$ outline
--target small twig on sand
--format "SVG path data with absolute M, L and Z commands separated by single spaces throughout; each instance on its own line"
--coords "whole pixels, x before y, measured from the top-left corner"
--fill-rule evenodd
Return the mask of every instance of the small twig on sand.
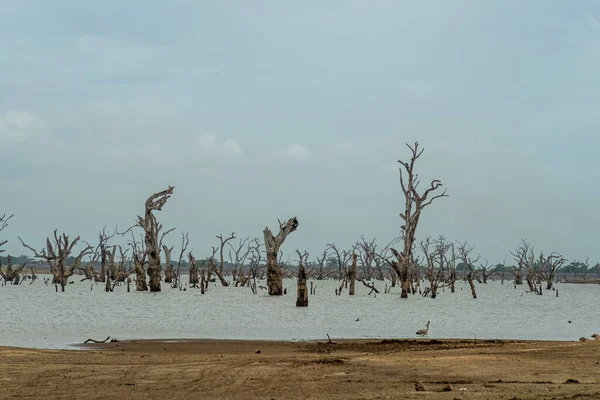
M 328 344 L 329 344 L 333 345 L 337 343 L 335 342 L 333 342 L 330 337 L 328 333 L 326 333 L 326 334 L 328 338 Z

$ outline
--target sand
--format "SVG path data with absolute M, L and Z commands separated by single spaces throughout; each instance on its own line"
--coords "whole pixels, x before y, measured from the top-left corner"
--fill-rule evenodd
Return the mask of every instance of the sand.
M 111 398 L 128 399 L 436 399 L 600 399 L 600 341 L 570 342 L 442 340 L 417 339 L 392 341 L 385 340 L 339 341 L 335 344 L 312 343 L 201 340 L 171 341 L 141 340 L 91 345 L 82 350 L 55 350 L 0 348 L 1 389 L 0 398 L 89 399 Z M 417 385 L 425 391 L 416 391 Z

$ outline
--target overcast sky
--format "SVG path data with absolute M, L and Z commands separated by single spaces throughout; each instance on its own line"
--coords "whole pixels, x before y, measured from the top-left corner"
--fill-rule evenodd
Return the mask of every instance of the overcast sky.
M 347 248 L 363 234 L 385 242 L 398 235 L 403 202 L 398 181 L 398 159 L 409 157 L 404 143 L 418 141 L 426 149 L 418 165 L 422 180 L 441 179 L 451 196 L 434 203 L 423 215 L 417 236 L 445 234 L 449 239 L 470 241 L 489 262 L 512 261 L 509 252 L 525 236 L 541 251 L 560 251 L 569 259 L 600 261 L 599 234 L 600 169 L 597 153 L 600 143 L 600 3 L 591 0 L 485 1 L 274 1 L 159 1 L 1 0 L 0 49 L 0 211 L 16 215 L 1 237 L 10 240 L 4 249 L 13 254 L 26 254 L 16 236 L 39 249 L 54 229 L 93 242 L 102 226 L 125 228 L 134 223 L 148 195 L 174 184 L 176 192 L 157 216 L 167 226 L 188 232 L 197 258 L 207 255 L 219 232 L 261 237 L 265 224 L 275 229 L 279 220 L 297 216 L 301 226 L 286 242 L 285 250 L 306 249 L 315 257 L 330 241 Z M 169 241 L 176 245 L 181 238 L 173 233 Z

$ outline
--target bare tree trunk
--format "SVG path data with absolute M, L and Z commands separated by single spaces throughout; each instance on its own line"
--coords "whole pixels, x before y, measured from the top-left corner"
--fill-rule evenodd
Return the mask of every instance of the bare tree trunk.
M 159 241 L 158 235 L 163 225 L 158 223 L 154 215 L 153 211 L 160 211 L 174 191 L 174 186 L 169 186 L 166 190 L 152 194 L 145 202 L 145 211 L 144 218 L 138 216 L 138 225 L 144 229 L 147 260 L 148 264 L 147 270 L 149 275 L 150 291 L 154 292 L 161 291 L 161 278 L 162 268 L 160 258 L 163 237 L 174 229 L 164 232 Z
M 477 297 L 473 280 L 473 273 L 472 271 L 468 273 L 467 279 L 471 289 L 473 299 L 476 299 Z
M 165 259 L 166 264 L 165 269 L 165 277 L 164 282 L 167 283 L 172 283 L 174 275 L 174 271 L 171 260 L 171 251 L 173 250 L 173 246 L 169 248 L 165 245 L 162 246 L 162 247 L 165 254 Z
M 349 295 L 355 295 L 355 286 L 357 270 L 357 254 L 353 252 L 352 257 L 352 262 L 351 267 L 349 273 L 349 278 L 350 284 L 349 291 Z
M 197 288 L 199 283 L 200 283 L 198 270 L 195 257 L 193 256 L 191 252 L 188 253 L 189 265 L 189 284 L 190 288 Z M 204 287 L 202 287 L 202 291 L 204 291 Z
M 287 236 L 296 230 L 298 226 L 298 221 L 296 217 L 291 218 L 284 224 L 280 222 L 280 229 L 278 234 L 275 237 L 267 226 L 263 231 L 264 235 L 266 252 L 267 266 L 267 278 L 268 294 L 272 296 L 279 296 L 283 295 L 283 279 L 281 267 L 278 262 L 277 257 L 280 248 Z
M 133 258 L 136 277 L 136 291 L 148 291 L 148 287 L 146 279 L 146 272 L 144 268 L 146 253 L 147 252 L 143 252 L 143 254 L 140 258 L 140 255 L 136 253 L 135 248 L 134 251 Z
M 303 256 L 298 250 L 297 252 L 300 257 L 298 268 L 297 285 L 297 296 L 296 307 L 308 307 L 308 295 L 306 277 L 306 273 L 305 269 L 303 265 L 303 257 L 309 257 L 306 253 Z

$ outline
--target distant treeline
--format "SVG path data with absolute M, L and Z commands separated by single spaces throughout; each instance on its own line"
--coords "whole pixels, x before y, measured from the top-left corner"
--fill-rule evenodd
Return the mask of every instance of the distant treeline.
M 586 262 L 574 261 L 560 268 L 561 273 L 583 274 L 590 273 L 595 273 L 600 274 L 600 263 L 590 267 Z M 28 262 L 33 265 L 42 265 L 46 263 L 21 254 L 19 257 L 12 256 L 12 261 L 13 265 L 19 265 Z M 508 273 L 513 271 L 513 266 L 510 266 L 498 263 L 495 267 L 489 269 L 490 272 L 495 272 L 500 273 L 504 272 Z M 333 257 L 324 264 L 324 269 L 333 270 L 338 270 L 337 262 Z M 464 272 L 468 270 L 467 264 L 459 263 L 456 267 L 457 272 Z M 187 260 L 182 260 L 180 267 L 183 272 L 189 270 L 189 264 Z M 225 260 L 223 264 L 226 270 L 234 269 L 235 265 Z M 76 261 L 76 257 L 69 257 L 66 262 L 67 267 L 71 265 Z M 0 256 L 0 264 L 3 266 L 7 265 L 7 256 Z M 101 267 L 101 261 L 94 262 L 94 267 Z M 207 260 L 198 260 L 201 268 Z M 176 268 L 178 263 L 174 259 L 171 264 Z M 89 263 L 84 262 L 83 265 L 89 265 Z M 309 267 L 314 267 L 314 265 L 309 265 Z M 424 265 L 422 268 L 425 269 Z

